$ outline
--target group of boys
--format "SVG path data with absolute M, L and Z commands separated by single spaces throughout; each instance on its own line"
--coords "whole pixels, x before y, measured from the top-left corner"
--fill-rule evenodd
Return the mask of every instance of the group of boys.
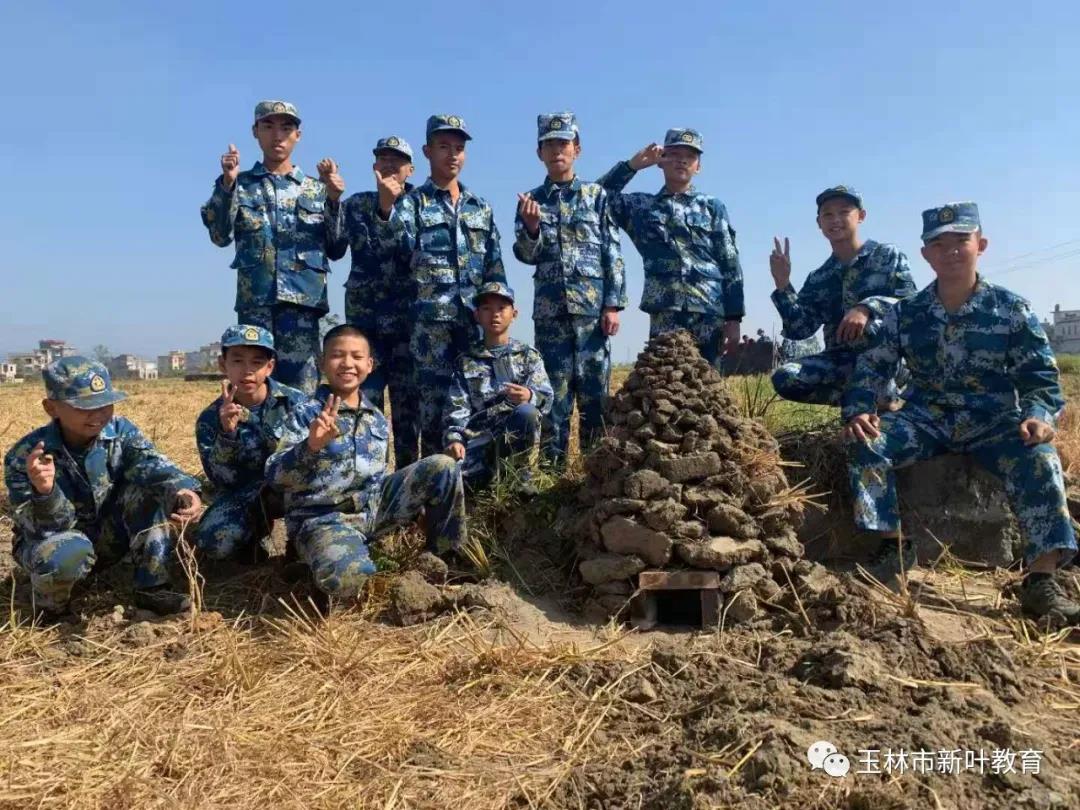
M 535 269 L 534 324 L 538 351 L 508 336 L 516 311 L 491 206 L 459 182 L 471 133 L 459 115 L 430 116 L 423 151 L 431 166 L 428 181 L 412 187 L 413 151 L 402 137 L 381 138 L 374 147 L 374 190 L 343 198 L 345 186 L 333 159 L 318 162 L 319 180 L 306 176 L 290 159 L 301 132 L 298 111 L 286 101 L 259 102 L 252 130 L 264 158 L 244 172 L 231 144 L 202 217 L 215 245 L 236 244 L 238 322 L 222 336 L 222 395 L 199 416 L 195 433 L 204 470 L 217 495 L 198 526 L 197 545 L 211 559 L 252 553 L 277 519 L 285 519 L 290 553 L 308 566 L 320 593 L 354 595 L 374 569 L 368 542 L 391 526 L 420 519 L 432 554 L 454 553 L 465 539 L 465 487 L 489 484 L 505 457 L 543 451 L 555 463 L 565 460 L 576 399 L 583 447 L 603 432 L 603 407 L 610 381 L 610 341 L 627 300 L 618 229 L 623 229 L 642 255 L 651 334 L 688 329 L 713 363 L 738 340 L 744 309 L 741 266 L 726 207 L 693 186 L 704 149 L 700 132 L 675 128 L 593 183 L 578 179 L 573 166 L 581 151 L 579 124 L 571 112 L 537 116 L 537 155 L 546 168 L 545 183 L 518 197 L 513 253 Z M 776 240 L 770 263 L 785 338 L 799 341 L 825 327 L 826 351 L 784 364 L 772 376 L 777 392 L 790 400 L 841 405 L 851 446 L 850 471 L 858 526 L 879 539 L 870 572 L 889 583 L 915 562 L 913 547 L 900 533 L 893 469 L 942 452 L 966 452 L 1001 478 L 1027 541 L 1022 603 L 1028 613 L 1079 622 L 1080 610 L 1053 576 L 1077 551 L 1052 429 L 1064 404 L 1049 343 L 1026 301 L 977 275 L 977 258 L 987 247 L 974 203 L 954 203 L 924 211 L 923 251 L 938 280 L 917 293 L 904 254 L 891 245 L 858 238 L 864 201 L 852 187 L 833 186 L 817 196 L 817 223 L 832 247 L 830 258 L 794 291 L 788 240 Z M 202 510 L 198 483 L 160 455 L 130 422 L 111 413 L 119 399 L 103 366 L 71 357 L 45 369 L 46 409 L 54 421 L 20 441 L 5 458 L 5 476 L 16 514 L 15 559 L 30 574 L 37 604 L 51 613 L 67 610 L 72 587 L 101 561 L 130 551 L 136 565 L 136 603 L 164 613 L 186 608 L 186 598 L 167 584 L 172 522 L 189 520 Z M 346 322 L 320 337 L 329 261 L 353 252 L 346 290 Z M 636 172 L 654 164 L 663 169 L 664 185 L 657 194 L 622 193 Z M 383 415 L 383 388 L 389 389 L 393 431 Z M 396 473 L 387 472 L 391 432 Z

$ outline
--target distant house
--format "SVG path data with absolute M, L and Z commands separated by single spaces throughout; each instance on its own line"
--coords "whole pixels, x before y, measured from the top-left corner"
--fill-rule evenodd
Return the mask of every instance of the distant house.
M 217 370 L 217 364 L 221 350 L 221 342 L 214 342 L 203 346 L 197 351 L 187 352 L 185 356 L 185 371 L 188 373 L 213 372 Z
M 179 373 L 185 371 L 186 365 L 186 353 L 179 350 L 172 350 L 167 354 L 158 356 L 157 364 L 160 373 Z
M 1056 304 L 1053 313 L 1053 323 L 1043 323 L 1055 353 L 1080 353 L 1080 310 L 1064 310 Z
M 110 360 L 108 366 L 110 375 L 115 379 L 157 380 L 159 375 L 157 363 L 153 361 L 146 361 L 133 354 L 120 354 Z
M 5 380 L 17 378 L 29 379 L 37 377 L 47 365 L 55 360 L 77 354 L 77 350 L 71 345 L 62 340 L 50 339 L 43 339 L 38 341 L 38 347 L 29 351 L 10 354 L 4 365 L 6 369 L 14 365 L 16 370 L 13 378 L 5 371 L 0 377 Z
M 0 363 L 0 381 L 5 382 L 13 382 L 18 376 L 18 366 L 15 362 L 5 361 Z

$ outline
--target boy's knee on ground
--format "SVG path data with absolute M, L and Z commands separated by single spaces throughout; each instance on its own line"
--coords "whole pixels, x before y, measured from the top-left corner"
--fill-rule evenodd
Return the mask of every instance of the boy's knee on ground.
M 27 556 L 28 570 L 34 577 L 48 577 L 54 580 L 75 582 L 87 576 L 95 563 L 96 557 L 93 544 L 85 534 L 75 531 L 68 531 L 51 535 L 34 545 Z

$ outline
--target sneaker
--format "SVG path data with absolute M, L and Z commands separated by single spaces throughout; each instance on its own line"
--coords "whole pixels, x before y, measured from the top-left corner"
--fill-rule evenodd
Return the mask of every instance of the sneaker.
M 162 615 L 167 615 L 183 612 L 191 608 L 191 601 L 188 595 L 172 590 L 169 585 L 162 585 L 152 588 L 138 589 L 134 590 L 134 602 L 136 607 Z
M 1023 580 L 1020 591 L 1021 606 L 1025 613 L 1037 617 L 1047 617 L 1057 622 L 1061 622 L 1067 625 L 1080 624 L 1080 605 L 1069 597 L 1052 574 L 1029 574 Z
M 864 568 L 872 576 L 887 587 L 895 590 L 898 586 L 901 572 L 909 570 L 917 564 L 917 554 L 912 540 L 903 540 L 898 544 L 897 538 L 883 538 L 878 550 Z

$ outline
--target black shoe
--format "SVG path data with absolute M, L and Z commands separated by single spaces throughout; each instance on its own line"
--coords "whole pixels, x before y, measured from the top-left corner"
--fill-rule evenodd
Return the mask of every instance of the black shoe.
M 896 538 L 883 538 L 878 550 L 864 568 L 872 576 L 885 586 L 894 590 L 898 589 L 901 572 L 909 570 L 917 564 L 917 555 L 913 542 L 907 539 L 900 541 Z
M 1026 576 L 1021 584 L 1020 595 L 1021 607 L 1025 613 L 1038 618 L 1046 617 L 1057 623 L 1068 625 L 1080 624 L 1080 604 L 1070 598 L 1052 574 L 1033 573 Z
M 70 602 L 60 607 L 54 608 L 42 607 L 38 607 L 35 614 L 34 619 L 35 624 L 41 627 L 46 627 L 64 624 L 70 625 L 79 623 L 81 619 L 78 614 L 71 610 Z
M 134 602 L 136 607 L 162 615 L 176 614 L 190 609 L 191 601 L 188 595 L 172 590 L 169 585 L 163 585 L 152 588 L 134 590 Z

